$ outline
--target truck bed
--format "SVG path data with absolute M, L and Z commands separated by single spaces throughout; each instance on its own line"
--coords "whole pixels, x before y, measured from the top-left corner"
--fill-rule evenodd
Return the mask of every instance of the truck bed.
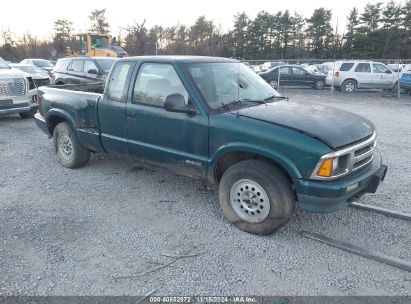
M 104 91 L 105 82 L 96 82 L 94 83 L 80 84 L 76 84 L 56 85 L 52 85 L 46 86 L 52 88 L 68 90 L 73 91 L 79 91 L 84 92 L 97 93 L 102 94 Z
M 98 102 L 104 90 L 104 84 L 100 83 L 90 83 L 92 84 L 78 85 L 44 86 L 39 88 L 40 101 L 39 110 L 40 114 L 44 116 L 49 121 L 58 121 L 62 118 L 70 123 L 83 143 L 88 143 L 87 148 L 94 151 L 102 151 L 97 110 Z

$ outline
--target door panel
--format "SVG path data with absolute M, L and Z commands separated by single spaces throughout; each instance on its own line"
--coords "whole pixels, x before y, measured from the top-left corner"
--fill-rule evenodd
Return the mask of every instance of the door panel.
M 120 62 L 114 67 L 107 85 L 107 90 L 98 105 L 98 113 L 102 144 L 106 151 L 113 153 L 128 154 L 127 143 L 126 112 L 127 102 L 127 94 L 128 86 L 134 66 L 134 63 L 130 62 Z
M 373 87 L 378 88 L 388 88 L 393 86 L 395 81 L 394 80 L 394 73 L 386 67 L 384 65 L 380 64 L 373 63 L 372 65 L 373 71 L 373 80 L 372 78 Z
M 83 67 L 84 77 L 84 81 L 91 82 L 96 82 L 98 78 L 98 76 L 97 74 L 99 70 L 98 68 L 93 61 L 89 60 L 85 60 L 84 66 Z M 91 73 L 88 72 L 91 70 L 95 70 L 96 72 L 95 74 Z
M 185 96 L 187 102 L 195 106 L 193 101 L 186 91 L 172 65 L 160 63 L 146 63 L 141 66 L 133 92 L 133 96 L 127 107 L 127 115 L 128 149 L 130 155 L 150 161 L 193 176 L 206 177 L 208 154 L 208 117 L 204 112 L 192 115 L 167 111 L 161 106 L 165 97 L 170 94 L 179 93 Z
M 297 67 L 292 67 L 293 81 L 293 85 L 298 86 L 311 86 L 312 84 L 312 77 L 308 72 L 301 68 Z
M 357 79 L 359 88 L 370 88 L 372 87 L 372 83 L 373 77 L 372 75 L 370 63 L 358 63 L 358 64 L 354 70 L 355 79 Z
M 68 66 L 67 71 L 67 77 L 69 81 L 70 84 L 81 84 L 84 77 L 83 67 L 84 61 L 85 60 L 73 60 L 71 64 Z
M 294 82 L 293 82 L 291 69 L 288 67 L 280 67 L 276 70 L 278 71 L 279 69 L 280 75 L 280 86 L 289 86 L 294 85 Z M 276 76 L 278 77 L 278 73 Z

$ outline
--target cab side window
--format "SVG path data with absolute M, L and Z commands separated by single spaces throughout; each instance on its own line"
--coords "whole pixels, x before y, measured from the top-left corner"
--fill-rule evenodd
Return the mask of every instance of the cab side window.
M 92 72 L 91 74 L 96 74 L 98 73 L 98 69 L 96 65 L 93 61 L 89 60 L 86 60 L 84 64 L 84 71 L 85 73 L 89 73 L 94 70 L 95 71 L 94 73 Z
M 117 64 L 111 74 L 109 82 L 108 87 L 107 93 L 108 99 L 121 102 L 126 102 L 126 98 L 127 92 L 126 93 L 127 84 L 131 71 L 131 63 L 127 62 L 122 62 Z
M 297 67 L 292 67 L 293 74 L 296 75 L 304 75 L 306 74 L 305 70 L 302 69 Z
M 371 68 L 369 63 L 359 63 L 355 69 L 355 72 L 370 73 L 371 73 Z
M 392 73 L 388 68 L 381 64 L 373 64 L 373 72 L 376 73 L 386 73 L 390 74 Z
M 290 72 L 289 67 L 281 67 L 279 70 L 282 75 L 290 74 Z
M 69 65 L 68 70 L 74 72 L 82 72 L 83 62 L 83 60 L 73 60 L 71 64 Z
M 188 94 L 175 70 L 173 66 L 169 64 L 157 63 L 144 63 L 141 67 L 134 86 L 132 103 L 137 104 L 143 104 L 158 107 L 162 107 L 166 96 L 177 93 L 182 94 L 185 98 L 186 105 L 188 102 Z

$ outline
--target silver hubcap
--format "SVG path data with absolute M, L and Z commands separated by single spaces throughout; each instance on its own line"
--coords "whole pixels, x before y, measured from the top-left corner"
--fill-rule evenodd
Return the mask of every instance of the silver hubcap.
M 65 134 L 60 133 L 58 136 L 58 142 L 57 140 L 58 150 L 63 158 L 66 160 L 71 160 L 73 156 L 73 149 L 72 142 L 69 136 Z
M 350 92 L 354 91 L 354 87 L 355 88 L 353 83 L 351 82 L 347 83 L 345 85 L 345 90 L 349 92 Z
M 276 81 L 272 81 L 268 84 L 273 88 L 276 89 L 277 87 L 277 82 Z
M 251 180 L 247 179 L 242 179 L 233 184 L 230 191 L 230 199 L 231 205 L 234 210 L 239 217 L 245 221 L 252 223 L 260 223 L 266 219 L 270 211 L 270 202 L 267 194 L 263 188 L 257 183 Z

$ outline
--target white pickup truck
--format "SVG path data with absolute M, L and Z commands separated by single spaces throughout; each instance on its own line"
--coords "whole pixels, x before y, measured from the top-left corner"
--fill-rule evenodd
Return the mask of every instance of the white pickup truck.
M 398 84 L 398 75 L 391 70 L 385 65 L 379 62 L 365 61 L 344 61 L 336 62 L 335 67 L 330 70 L 326 78 L 326 85 L 330 86 L 332 85 L 338 90 L 349 93 L 359 89 L 395 89 Z
M 0 59 L 0 115 L 13 114 L 18 114 L 23 118 L 32 118 L 37 111 L 38 104 L 37 103 L 37 89 L 31 77 L 27 74 L 19 70 L 11 68 L 1 57 Z

